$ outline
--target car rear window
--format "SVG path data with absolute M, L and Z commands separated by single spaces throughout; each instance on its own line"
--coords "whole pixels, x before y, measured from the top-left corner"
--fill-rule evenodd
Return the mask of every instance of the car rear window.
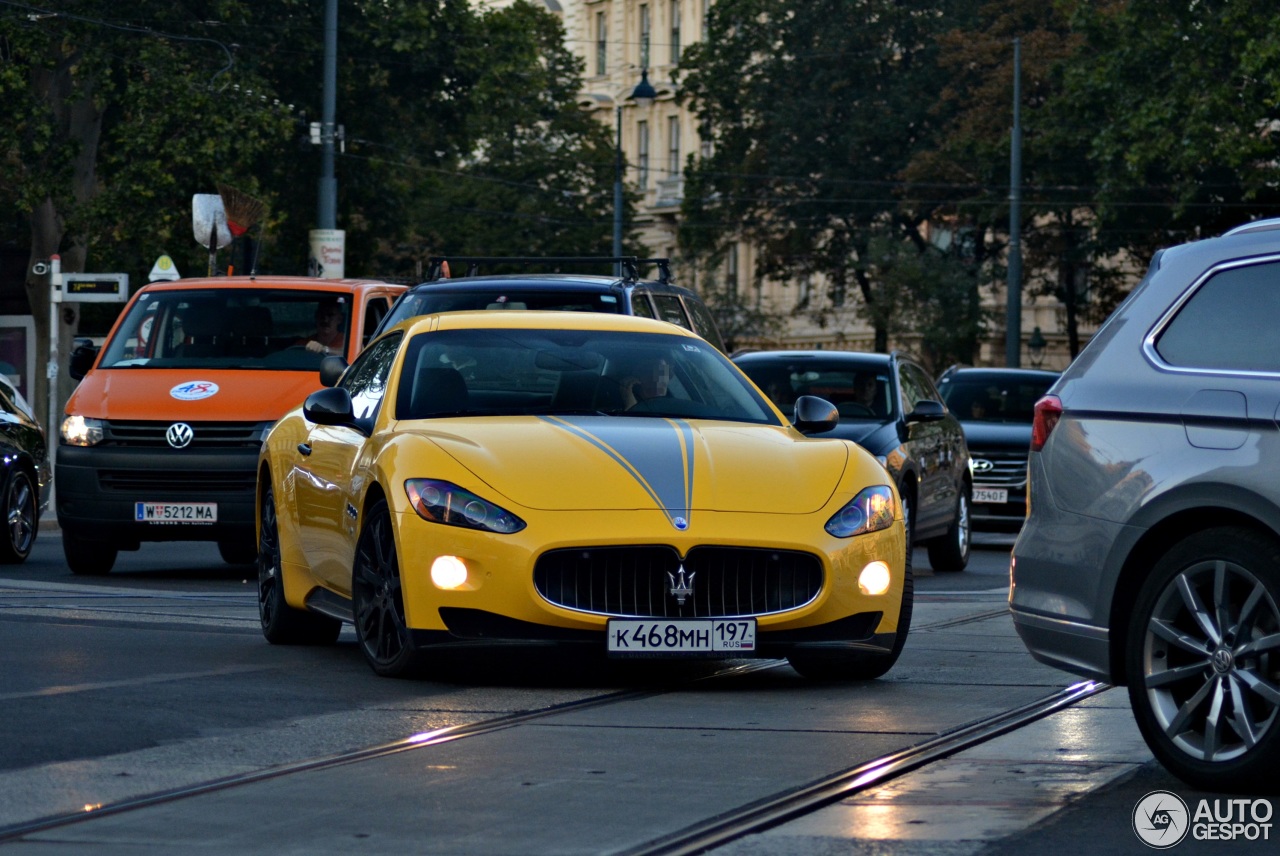
M 1280 372 L 1280 350 L 1272 346 L 1275 334 L 1275 319 L 1280 316 L 1280 288 L 1275 287 L 1280 274 L 1280 264 L 1271 262 L 1227 269 L 1214 274 L 1201 285 L 1158 336 L 1155 346 L 1157 352 L 1169 365 L 1178 367 L 1245 371 Z

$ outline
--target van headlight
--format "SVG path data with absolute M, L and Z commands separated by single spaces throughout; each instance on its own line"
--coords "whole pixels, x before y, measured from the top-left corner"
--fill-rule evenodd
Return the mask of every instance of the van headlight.
M 60 435 L 63 442 L 75 446 L 94 446 L 103 440 L 105 421 L 100 419 L 84 417 L 74 413 L 64 418 L 60 430 Z

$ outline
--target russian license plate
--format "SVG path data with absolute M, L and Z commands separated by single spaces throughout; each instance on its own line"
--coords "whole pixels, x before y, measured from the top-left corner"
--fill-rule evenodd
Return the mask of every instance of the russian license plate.
M 694 655 L 716 654 L 745 656 L 754 654 L 756 647 L 756 620 L 752 618 L 741 619 L 686 619 L 652 620 L 618 619 L 610 620 L 607 626 L 608 652 L 615 656 Z
M 217 503 L 175 503 L 153 502 L 135 502 L 135 522 L 166 524 L 205 524 L 217 522 Z
M 973 490 L 972 502 L 977 503 L 1006 503 L 1008 500 L 1008 490 L 1004 488 L 997 488 L 974 485 Z

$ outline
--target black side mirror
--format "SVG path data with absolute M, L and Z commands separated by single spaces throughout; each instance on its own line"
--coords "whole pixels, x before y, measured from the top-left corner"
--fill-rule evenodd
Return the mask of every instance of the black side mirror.
M 827 432 L 835 428 L 839 422 L 839 412 L 834 404 L 817 396 L 803 395 L 795 401 L 793 420 L 794 427 L 802 433 L 807 435 Z
M 326 388 L 310 394 L 305 400 L 303 406 L 303 413 L 306 419 L 316 424 L 338 426 L 357 427 L 351 398 L 347 390 L 338 388 Z
M 90 370 L 98 355 L 99 349 L 91 344 L 86 345 L 82 344 L 75 348 L 69 356 L 68 371 L 69 376 L 76 380 L 81 380 Z
M 917 402 L 914 410 L 906 416 L 905 421 L 909 423 L 914 422 L 935 422 L 944 419 L 946 415 L 945 406 L 940 402 L 933 400 L 922 400 Z
M 331 355 L 323 358 L 319 369 L 320 383 L 325 387 L 335 387 L 348 366 L 343 356 Z

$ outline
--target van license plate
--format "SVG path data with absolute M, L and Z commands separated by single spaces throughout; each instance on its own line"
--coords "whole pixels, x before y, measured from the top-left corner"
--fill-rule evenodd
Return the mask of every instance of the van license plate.
M 653 656 L 706 655 L 753 656 L 756 648 L 756 619 L 739 619 L 609 620 L 607 627 L 607 650 L 613 656 Z
M 217 522 L 217 503 L 186 503 L 136 502 L 135 507 L 135 522 L 170 524 L 204 524 Z

